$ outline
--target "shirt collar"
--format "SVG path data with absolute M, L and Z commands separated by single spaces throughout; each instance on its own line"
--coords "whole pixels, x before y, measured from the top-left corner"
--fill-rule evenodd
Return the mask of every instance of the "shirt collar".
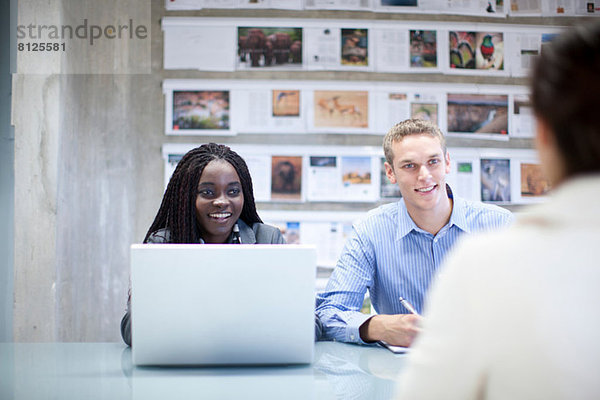
M 256 237 L 253 229 L 248 226 L 242 219 L 238 219 L 237 223 L 240 230 L 240 236 L 242 244 L 256 244 Z M 227 241 L 227 245 L 233 243 L 233 233 L 231 233 Z M 205 244 L 204 240 L 201 238 L 199 238 L 199 244 Z
M 454 225 L 466 232 L 470 232 L 470 229 L 467 223 L 466 216 L 466 203 L 464 199 L 454 196 L 450 187 L 446 184 L 447 193 L 449 198 L 453 200 L 453 209 L 448 223 L 441 231 Z M 425 232 L 417 226 L 408 213 L 404 199 L 401 199 L 398 203 L 398 239 L 402 238 L 414 230 L 418 232 Z
M 448 225 L 447 227 L 456 226 L 463 231 L 470 234 L 471 228 L 467 222 L 466 212 L 467 210 L 466 201 L 459 197 L 453 197 L 453 208 Z
M 410 216 L 407 210 L 404 198 L 402 198 L 398 203 L 398 239 L 401 239 L 412 231 L 415 230 L 420 230 L 414 222 Z

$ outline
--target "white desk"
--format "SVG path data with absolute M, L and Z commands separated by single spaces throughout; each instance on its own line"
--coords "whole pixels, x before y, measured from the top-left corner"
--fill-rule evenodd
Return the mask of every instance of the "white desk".
M 0 343 L 0 399 L 30 400 L 39 399 L 112 399 L 279 399 L 390 399 L 393 395 L 396 376 L 405 364 L 406 356 L 393 354 L 386 349 L 330 342 L 317 342 L 315 352 L 315 362 L 309 366 L 210 368 L 141 368 L 132 366 L 130 349 L 119 343 Z

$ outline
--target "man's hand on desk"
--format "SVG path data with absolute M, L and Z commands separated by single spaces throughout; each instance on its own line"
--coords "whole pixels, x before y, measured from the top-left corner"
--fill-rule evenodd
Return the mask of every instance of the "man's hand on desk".
M 373 316 L 362 324 L 359 329 L 361 339 L 366 342 L 373 342 L 382 340 L 391 345 L 409 347 L 418 333 L 420 332 L 419 323 L 422 317 L 414 314 L 406 314 L 386 315 L 382 314 Z

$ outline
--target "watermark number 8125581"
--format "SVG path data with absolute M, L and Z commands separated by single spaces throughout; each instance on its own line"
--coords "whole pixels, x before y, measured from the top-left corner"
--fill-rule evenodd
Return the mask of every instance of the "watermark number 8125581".
M 65 51 L 66 47 L 65 42 L 56 43 L 46 42 L 40 42 L 42 43 L 34 42 L 25 42 L 27 43 L 20 42 L 17 46 L 17 51 L 40 52 L 61 51 Z

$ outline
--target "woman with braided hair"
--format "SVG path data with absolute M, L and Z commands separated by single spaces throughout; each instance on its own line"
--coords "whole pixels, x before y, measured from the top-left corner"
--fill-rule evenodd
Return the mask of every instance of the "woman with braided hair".
M 183 156 L 171 177 L 158 212 L 144 239 L 144 243 L 187 243 L 202 244 L 206 243 L 225 244 L 241 243 L 248 244 L 282 244 L 286 242 L 278 228 L 263 224 L 257 213 L 253 193 L 252 181 L 245 161 L 227 146 L 213 143 L 209 143 L 193 149 Z M 126 313 L 121 322 L 121 332 L 124 342 L 131 346 L 130 308 L 131 298 L 130 293 Z

